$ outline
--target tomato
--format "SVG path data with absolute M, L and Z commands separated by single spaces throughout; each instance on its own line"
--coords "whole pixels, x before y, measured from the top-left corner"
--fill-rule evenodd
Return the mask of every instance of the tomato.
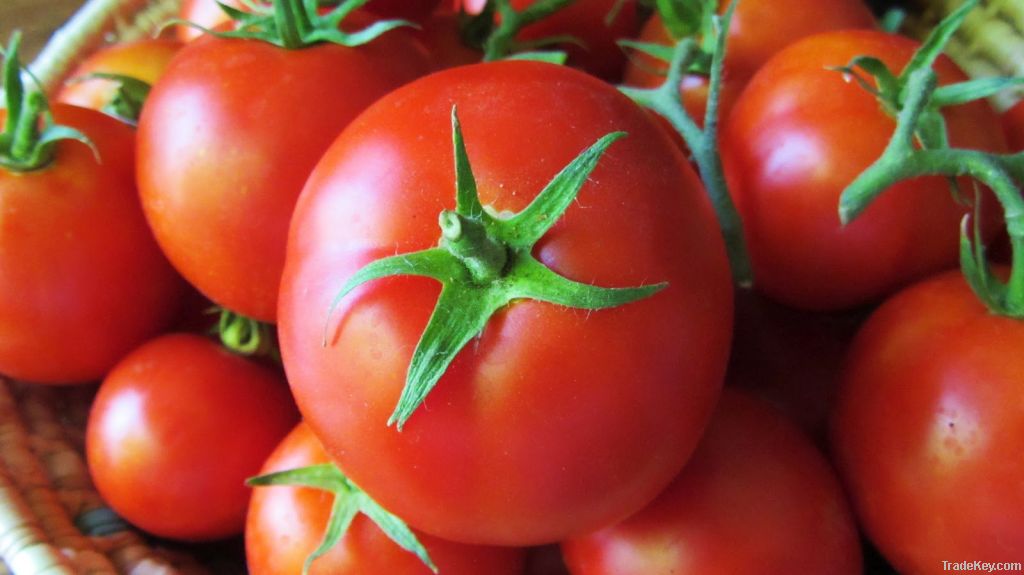
M 484 58 L 481 50 L 472 48 L 463 42 L 459 28 L 460 22 L 460 15 L 450 10 L 439 9 L 423 21 L 421 28 L 416 31 L 417 38 L 422 42 L 429 52 L 435 68 L 442 69 L 463 65 L 479 63 Z
M 331 511 L 334 495 L 322 490 L 289 486 L 255 487 L 250 504 L 245 533 L 248 568 L 251 575 L 291 575 L 300 573 L 308 555 L 320 546 Z M 312 563 L 309 574 L 356 575 L 375 573 L 391 575 L 431 575 L 431 570 L 412 553 L 399 547 L 367 516 L 358 514 L 345 535 L 335 547 Z M 523 574 L 524 550 L 512 548 L 472 546 L 449 542 L 416 532 L 417 539 L 422 543 L 442 575 L 519 575 Z M 269 457 L 260 475 L 330 462 L 327 454 L 307 425 L 299 424 L 281 443 Z
M 210 38 L 184 47 L 151 92 L 139 123 L 138 180 L 143 206 L 157 239 L 175 267 L 212 301 L 240 313 L 269 323 L 275 320 L 277 290 L 283 265 L 288 224 L 293 205 L 310 171 L 335 136 L 364 108 L 390 90 L 428 71 L 429 65 L 422 46 L 404 32 L 396 29 L 357 49 L 327 43 L 299 50 L 286 50 L 261 42 Z M 273 78 L 255 90 L 253 82 Z
M 563 542 L 563 552 L 572 575 L 668 575 L 678 573 L 724 574 L 747 573 L 769 574 L 816 573 L 833 575 L 862 573 L 860 544 L 854 521 L 838 480 L 825 459 L 794 425 L 766 405 L 735 391 L 727 390 L 694 456 L 674 482 L 649 506 L 620 524 Z
M 823 313 L 798 310 L 777 303 L 752 290 L 742 290 L 737 293 L 734 336 L 725 385 L 743 389 L 766 400 L 793 420 L 813 439 L 821 445 L 827 444 L 828 422 L 844 358 L 850 343 L 866 314 L 860 310 L 843 313 Z
M 1008 143 L 1009 151 L 1014 152 L 1024 151 L 1024 101 L 1020 101 L 1003 114 L 1002 119 L 1004 130 Z
M 1021 561 L 1024 544 L 1024 461 L 1014 455 L 1024 449 L 1024 403 L 1020 402 L 1024 379 L 1024 322 L 991 314 L 975 297 L 958 271 L 921 281 L 892 297 L 873 314 L 857 336 L 847 362 L 833 425 L 834 453 L 867 534 L 900 573 L 943 573 L 943 562 L 982 559 L 988 562 Z
M 822 310 L 846 308 L 874 300 L 925 274 L 957 265 L 960 219 L 972 209 L 955 201 L 944 177 L 913 179 L 889 188 L 854 222 L 842 227 L 837 214 L 839 194 L 858 174 L 880 157 L 895 129 L 894 119 L 885 113 L 874 96 L 830 67 L 845 66 L 857 55 L 874 55 L 898 72 L 906 64 L 918 44 L 912 40 L 873 31 L 847 31 L 822 34 L 801 41 L 780 52 L 759 70 L 738 100 L 724 128 L 721 143 L 729 186 L 743 219 L 757 288 L 772 298 L 798 308 Z M 951 146 L 1002 152 L 1005 146 L 995 115 L 983 101 L 944 110 Z M 951 61 L 942 56 L 935 65 L 941 84 L 967 79 Z M 961 182 L 964 195 L 972 196 L 970 182 Z
M 719 117 L 725 119 L 746 84 L 758 69 L 774 54 L 795 41 L 814 34 L 826 31 L 873 27 L 875 21 L 869 8 L 860 0 L 745 0 L 737 3 L 728 31 L 723 81 L 719 107 Z M 641 87 L 656 87 L 663 83 L 667 65 L 641 53 L 637 53 L 626 68 L 624 81 L 627 85 Z M 687 112 L 702 125 L 707 98 L 708 82 L 706 76 L 686 75 L 679 88 Z M 670 46 L 674 43 L 660 15 L 655 13 L 645 24 L 638 38 L 641 42 Z M 723 0 L 719 4 L 719 13 L 724 13 L 729 5 L 728 1 Z
M 113 45 L 96 52 L 80 64 L 69 76 L 70 81 L 63 86 L 56 97 L 58 101 L 99 110 L 108 105 L 114 97 L 118 88 L 117 82 L 98 78 L 84 79 L 88 74 L 103 73 L 122 75 L 141 80 L 151 85 L 155 83 L 181 46 L 177 41 L 162 39 L 147 39 L 129 43 Z
M 104 500 L 123 518 L 148 532 L 164 537 L 196 541 L 227 537 L 242 532 L 250 493 L 243 481 L 256 473 L 270 452 L 295 424 L 298 416 L 283 378 L 276 372 L 231 353 L 205 337 L 189 334 L 169 334 L 148 342 L 125 357 L 103 381 L 92 408 L 86 429 L 86 455 L 92 478 Z
M 548 17 L 526 27 L 518 34 L 517 39 L 527 41 L 550 37 L 567 35 L 575 38 L 580 44 L 559 45 L 569 54 L 568 64 L 612 82 L 620 80 L 626 61 L 626 55 L 617 45 L 617 40 L 635 37 L 640 25 L 636 0 L 575 0 L 571 4 Z M 533 4 L 537 0 L 512 0 L 511 5 L 515 8 L 521 10 Z
M 546 543 L 615 521 L 642 507 L 668 483 L 690 455 L 720 389 L 731 331 L 732 289 L 723 243 L 699 181 L 676 146 L 652 119 L 610 85 L 566 67 L 533 62 L 509 61 L 450 69 L 419 80 L 379 100 L 341 135 L 313 172 L 294 214 L 280 301 L 279 330 L 286 371 L 303 414 L 334 459 L 376 500 L 420 530 L 455 541 L 513 545 Z M 568 162 L 606 133 L 622 129 L 630 134 L 608 150 L 566 214 L 536 246 L 533 255 L 560 274 L 610 288 L 668 281 L 668 287 L 653 297 L 614 309 L 589 312 L 528 300 L 515 302 L 495 314 L 478 338 L 463 350 L 401 432 L 386 424 L 402 389 L 411 354 L 438 299 L 439 284 L 421 277 L 397 277 L 370 283 L 353 293 L 328 317 L 332 300 L 352 274 L 370 260 L 438 245 L 437 213 L 455 205 L 451 112 L 456 104 L 482 202 L 498 212 L 521 210 Z
M 0 373 L 12 378 L 49 383 L 71 383 L 99 379 L 126 353 L 171 324 L 185 287 L 154 242 L 142 213 L 133 179 L 134 133 L 130 127 L 101 113 L 71 106 L 53 105 L 55 122 L 75 128 L 90 137 L 97 154 L 81 143 L 70 141 L 58 143 L 53 163 L 36 171 L 17 173 L 0 170 Z M 6 121 L 6 113 L 0 110 L 0 121 Z

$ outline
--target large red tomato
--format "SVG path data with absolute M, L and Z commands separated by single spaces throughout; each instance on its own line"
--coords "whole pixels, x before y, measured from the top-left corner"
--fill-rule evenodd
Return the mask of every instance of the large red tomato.
M 97 111 L 57 104 L 52 110 L 57 123 L 78 129 L 90 138 L 97 152 L 74 140 L 58 143 L 52 164 L 30 172 L 15 173 L 0 169 L 0 373 L 13 378 L 49 383 L 80 382 L 99 379 L 127 352 L 168 326 L 174 319 L 185 285 L 161 254 L 143 217 L 134 182 L 134 131 L 126 125 Z M 7 116 L 0 110 L 0 122 Z
M 751 77 L 772 55 L 801 38 L 825 31 L 873 27 L 875 22 L 871 10 L 860 0 L 744 0 L 737 3 L 728 32 L 722 89 L 718 116 L 726 118 L 735 100 Z M 627 85 L 642 87 L 655 87 L 662 84 L 667 65 L 641 53 L 637 53 L 626 68 L 625 81 Z M 685 106 L 690 115 L 702 123 L 707 99 L 708 82 L 706 76 L 686 75 L 680 87 L 680 92 Z M 638 41 L 668 46 L 674 43 L 660 15 L 656 13 L 644 26 Z M 724 13 L 731 2 L 720 0 L 718 13 Z
M 100 78 L 86 78 L 90 74 L 101 73 L 122 75 L 137 79 L 151 85 L 160 77 L 170 61 L 181 47 L 180 42 L 163 39 L 148 39 L 130 43 L 112 45 L 93 54 L 79 65 L 69 76 L 70 82 L 63 86 L 57 96 L 59 101 L 80 106 L 101 110 L 108 105 L 115 96 L 118 88 L 117 82 Z
M 854 520 L 837 477 L 825 459 L 799 430 L 780 414 L 759 401 L 732 390 L 727 390 L 693 458 L 666 491 L 646 508 L 617 525 L 562 543 L 566 561 L 572 575 L 668 575 L 685 573 L 716 574 L 801 574 L 857 575 L 862 573 L 860 543 Z
M 396 29 L 357 49 L 327 43 L 291 51 L 262 42 L 210 38 L 187 45 L 172 62 L 161 81 L 152 90 L 139 123 L 139 187 L 146 215 L 162 248 L 181 273 L 211 300 L 244 315 L 271 322 L 275 319 L 277 291 L 283 265 L 288 224 L 296 198 L 314 165 L 333 139 L 359 112 L 385 93 L 429 70 L 429 63 L 421 45 L 404 32 Z
M 693 449 L 719 391 L 731 332 L 732 292 L 723 243 L 700 184 L 677 147 L 650 117 L 609 85 L 572 69 L 534 62 L 509 61 L 450 69 L 422 79 L 381 99 L 341 135 L 312 174 L 293 218 L 279 317 L 283 358 L 301 411 L 334 458 L 372 497 L 417 528 L 452 540 L 494 544 L 547 543 L 615 521 L 640 508 L 671 480 Z M 629 135 L 609 148 L 571 206 L 531 253 L 563 276 L 608 288 L 667 282 L 668 287 L 652 297 L 614 309 L 590 312 L 523 299 L 504 307 L 459 355 L 402 432 L 386 425 L 399 397 L 413 350 L 438 299 L 439 284 L 426 278 L 400 277 L 370 283 L 348 297 L 329 319 L 330 303 L 352 274 L 371 260 L 438 245 L 438 213 L 456 204 L 450 114 L 456 104 L 482 202 L 498 213 L 523 210 L 556 173 L 601 136 L 620 129 Z
M 1019 562 L 1024 558 L 1024 461 L 1018 455 L 1024 448 L 1024 354 L 1024 322 L 991 314 L 975 297 L 958 271 L 919 282 L 890 299 L 871 317 L 856 338 L 844 374 L 833 428 L 834 453 L 867 534 L 900 573 L 943 574 L 944 563 L 968 560 Z
M 255 487 L 250 503 L 245 533 L 248 570 L 251 575 L 294 575 L 300 573 L 307 558 L 321 544 L 332 508 L 334 496 L 326 491 L 292 486 Z M 367 516 L 358 514 L 343 537 L 329 552 L 313 561 L 309 574 L 314 575 L 431 575 L 431 571 L 416 555 L 399 547 Z M 442 575 L 523 575 L 525 550 L 515 548 L 474 546 L 448 542 L 422 533 L 415 534 Z M 261 475 L 330 462 L 322 446 L 307 425 L 301 423 L 281 443 L 270 456 L 261 470 Z
M 141 528 L 159 536 L 190 540 L 217 539 L 241 533 L 250 494 L 243 481 L 257 472 L 270 452 L 296 423 L 297 414 L 282 376 L 270 369 L 233 354 L 211 340 L 193 334 L 170 334 L 150 341 L 126 356 L 102 383 L 92 408 L 86 430 L 87 454 L 90 472 L 100 494 L 120 516 Z
M 873 55 L 898 72 L 908 61 L 918 44 L 912 40 L 873 31 L 842 31 L 818 35 L 793 44 L 768 61 L 753 78 L 737 102 L 722 134 L 722 150 L 730 188 L 742 216 L 758 290 L 784 303 L 806 309 L 838 309 L 872 301 L 925 274 L 957 265 L 959 221 L 971 208 L 956 201 L 944 177 L 913 179 L 890 187 L 854 222 L 842 227 L 838 214 L 839 193 L 882 154 L 895 129 L 895 122 L 872 94 L 830 67 L 845 66 L 857 55 Z M 983 101 L 944 110 L 952 146 L 994 151 L 1006 148 L 997 118 Z M 942 57 L 934 65 L 942 84 L 967 79 L 948 58 Z M 972 196 L 970 183 L 962 182 L 963 195 Z

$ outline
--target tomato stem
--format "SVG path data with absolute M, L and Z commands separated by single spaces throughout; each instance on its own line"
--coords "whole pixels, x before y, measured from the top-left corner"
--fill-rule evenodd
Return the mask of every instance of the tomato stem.
M 517 10 L 512 7 L 510 0 L 492 0 L 494 7 L 499 17 L 499 21 L 497 25 L 485 40 L 483 45 L 485 62 L 500 60 L 510 56 L 516 49 L 516 36 L 524 27 L 541 20 L 571 4 L 576 0 L 537 0 L 522 10 Z M 489 14 L 491 10 L 485 10 L 485 14 Z
M 695 61 L 705 54 L 694 38 L 685 38 L 675 43 L 666 79 L 658 88 L 646 89 L 620 86 L 620 90 L 640 105 L 652 110 L 665 118 L 682 137 L 692 154 L 715 212 L 728 253 L 734 281 L 740 286 L 749 287 L 754 280 L 744 235 L 742 219 L 729 193 L 718 148 L 718 113 L 727 30 L 735 7 L 734 0 L 721 18 L 715 16 L 717 34 L 710 67 L 709 91 L 703 130 L 693 120 L 683 106 L 678 86 Z
M 624 288 L 606 288 L 580 283 L 559 275 L 534 258 L 532 248 L 561 217 L 572 203 L 604 153 L 623 133 L 609 133 L 584 151 L 554 177 L 524 210 L 507 218 L 493 217 L 481 204 L 456 112 L 453 107 L 452 124 L 456 182 L 456 210 L 444 210 L 439 217 L 441 232 L 440 247 L 378 259 L 361 268 L 347 281 L 330 305 L 325 322 L 324 345 L 328 342 L 329 319 L 340 301 L 356 288 L 370 281 L 397 275 L 414 275 L 435 279 L 443 285 L 436 307 L 413 353 L 400 399 L 388 422 L 401 429 L 438 382 L 458 353 L 485 328 L 489 320 L 496 312 L 516 299 L 530 299 L 571 307 L 595 310 L 620 306 L 649 297 L 668 286 L 663 284 Z
M 993 313 L 1024 319 L 1024 199 L 1018 186 L 1024 175 L 1024 154 L 1001 155 L 957 148 L 921 149 L 914 145 L 914 135 L 921 117 L 928 110 L 937 87 L 936 73 L 929 68 L 914 70 L 908 78 L 905 103 L 899 113 L 895 132 L 882 156 L 845 189 L 840 198 L 839 212 L 841 220 L 846 224 L 856 218 L 878 195 L 897 182 L 927 175 L 943 175 L 949 177 L 970 176 L 990 188 L 1003 208 L 1012 250 L 1012 260 L 1009 280 L 1004 283 L 993 273 L 978 238 L 971 239 L 966 221 L 961 230 L 961 265 L 965 278 L 979 297 Z
M 234 312 L 225 308 L 221 308 L 218 323 L 215 330 L 223 345 L 229 350 L 240 355 L 250 357 L 258 355 L 266 355 L 280 363 L 280 354 L 275 341 L 273 326 Z

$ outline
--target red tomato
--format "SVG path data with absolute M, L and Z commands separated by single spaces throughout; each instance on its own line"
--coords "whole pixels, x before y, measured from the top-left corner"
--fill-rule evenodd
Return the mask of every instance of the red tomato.
M 947 181 L 939 176 L 902 182 L 888 189 L 857 220 L 843 227 L 837 214 L 839 194 L 862 171 L 880 157 L 896 126 L 873 95 L 829 67 L 846 65 L 857 55 L 875 55 L 896 71 L 903 68 L 918 44 L 905 38 L 872 31 L 844 31 L 813 36 L 784 49 L 760 69 L 738 100 L 722 134 L 723 157 L 731 191 L 743 218 L 757 288 L 774 299 L 799 308 L 824 310 L 844 308 L 871 301 L 924 274 L 957 265 L 960 220 L 971 208 L 954 201 Z M 995 152 L 1006 148 L 995 115 L 983 101 L 945 110 L 951 145 Z M 950 60 L 942 56 L 935 65 L 942 84 L 966 79 Z M 963 181 L 962 188 L 969 197 L 972 185 Z
M 1024 322 L 991 314 L 975 297 L 958 271 L 921 282 L 892 297 L 870 318 L 857 337 L 847 362 L 833 427 L 834 453 L 867 534 L 900 573 L 944 573 L 943 562 L 979 559 L 987 562 L 1021 561 L 1024 544 L 1024 460 L 1017 456 L 1024 447 L 1024 403 L 1020 400 L 1024 379 Z
M 569 54 L 568 64 L 588 72 L 611 82 L 616 82 L 621 78 L 627 55 L 617 45 L 617 40 L 635 37 L 640 25 L 638 17 L 636 0 L 576 0 L 572 3 L 550 16 L 523 29 L 517 37 L 519 40 L 528 41 L 554 36 L 567 35 L 575 37 L 582 45 L 570 44 L 559 46 Z M 537 0 L 512 0 L 511 5 L 515 8 L 521 10 L 533 4 Z M 613 18 L 608 22 L 609 14 Z
M 56 97 L 58 101 L 99 110 L 107 106 L 114 97 L 118 88 L 118 83 L 110 80 L 100 79 L 84 79 L 88 74 L 99 73 L 118 74 L 141 80 L 151 85 L 155 83 L 182 45 L 177 41 L 161 39 L 148 39 L 135 42 L 110 46 L 93 54 L 78 66 L 69 76 L 70 82 L 65 84 Z
M 744 0 L 737 3 L 729 28 L 723 81 L 719 107 L 719 117 L 725 119 L 745 85 L 758 69 L 774 54 L 795 41 L 817 33 L 836 30 L 874 27 L 875 20 L 869 8 L 860 0 Z M 626 68 L 625 81 L 627 85 L 642 87 L 655 87 L 663 84 L 667 65 L 641 53 L 637 53 Z M 702 125 L 707 98 L 708 82 L 706 77 L 695 75 L 684 76 L 680 91 L 686 110 Z M 668 46 L 674 43 L 659 14 L 655 14 L 644 26 L 638 41 Z M 724 13 L 729 5 L 729 1 L 723 0 L 719 2 L 719 13 Z
M 86 430 L 86 448 L 89 467 L 98 491 L 118 514 L 142 529 L 159 536 L 187 540 L 210 540 L 241 533 L 250 494 L 244 480 L 255 474 L 282 437 L 296 424 L 297 414 L 283 378 L 274 371 L 228 352 L 211 340 L 192 334 L 170 334 L 148 342 L 124 358 L 103 382 L 95 399 Z
M 321 543 L 332 507 L 333 495 L 321 490 L 288 486 L 256 487 L 251 498 L 245 534 L 248 567 L 250 575 L 293 575 L 301 572 L 305 560 Z M 353 575 L 376 574 L 399 575 L 431 575 L 431 570 L 412 553 L 401 548 L 391 540 L 366 515 L 358 514 L 339 543 L 327 553 L 313 562 L 309 574 L 314 575 Z M 415 533 L 442 575 L 522 575 L 524 567 L 524 550 L 504 547 L 485 547 L 452 543 L 420 533 Z M 281 443 L 271 455 L 260 473 L 265 474 L 330 462 L 327 454 L 307 425 L 299 424 Z
M 133 179 L 134 133 L 129 126 L 96 111 L 58 104 L 52 108 L 56 123 L 79 129 L 93 141 L 99 160 L 87 146 L 69 140 L 58 144 L 52 165 L 28 173 L 11 173 L 0 169 L 0 373 L 13 378 L 49 383 L 81 382 L 99 379 L 125 354 L 172 323 L 185 287 L 157 247 L 143 217 Z M 6 121 L 6 113 L 0 110 L 0 121 Z
M 191 43 L 179 53 L 150 95 L 139 123 L 138 179 L 144 210 L 161 246 L 181 273 L 210 299 L 240 314 L 273 323 L 290 213 L 308 175 L 330 142 L 358 113 L 382 95 L 430 69 L 422 46 L 403 31 L 397 29 L 358 49 L 326 43 L 299 50 L 285 50 L 263 42 L 215 39 Z M 274 78 L 254 89 L 254 78 Z
M 1003 125 L 1007 139 L 1009 151 L 1014 152 L 1024 151 L 1024 101 L 1021 101 L 1004 113 L 1002 117 Z
M 699 182 L 676 146 L 648 115 L 607 84 L 563 66 L 511 61 L 450 69 L 422 79 L 385 97 L 350 126 L 321 161 L 307 185 L 294 218 L 282 291 L 279 327 L 284 360 L 301 410 L 332 456 L 377 501 L 422 530 L 456 541 L 518 545 L 548 542 L 620 519 L 652 499 L 686 461 L 706 421 L 720 386 L 731 331 L 732 291 L 722 241 Z M 327 323 L 331 300 L 353 272 L 374 258 L 436 246 L 438 240 L 437 213 L 455 203 L 450 113 L 457 103 L 482 202 L 501 212 L 522 210 L 564 165 L 606 133 L 622 129 L 630 135 L 610 148 L 566 214 L 536 247 L 533 255 L 559 273 L 607 287 L 667 281 L 670 286 L 653 297 L 611 310 L 588 312 L 532 301 L 519 301 L 498 312 L 475 342 L 461 352 L 402 432 L 385 425 L 403 386 L 412 351 L 438 298 L 439 284 L 423 278 L 403 277 L 370 283 L 348 297 Z
M 860 574 L 862 566 L 860 544 L 854 521 L 839 482 L 825 459 L 791 423 L 764 404 L 738 392 L 727 390 L 695 455 L 667 490 L 646 508 L 620 524 L 563 542 L 563 552 L 572 575 L 667 575 L 679 573 L 722 574 Z
M 483 58 L 483 51 L 471 48 L 462 41 L 459 29 L 460 16 L 456 13 L 449 10 L 439 9 L 423 21 L 421 28 L 416 32 L 416 36 L 425 46 L 429 52 L 435 68 L 442 69 L 481 62 Z
M 827 444 L 828 422 L 844 358 L 850 343 L 865 315 L 862 311 L 843 313 L 823 313 L 798 310 L 777 303 L 752 290 L 742 290 L 737 292 L 734 336 L 725 385 L 744 389 L 768 401 L 793 420 L 813 439 L 822 446 Z

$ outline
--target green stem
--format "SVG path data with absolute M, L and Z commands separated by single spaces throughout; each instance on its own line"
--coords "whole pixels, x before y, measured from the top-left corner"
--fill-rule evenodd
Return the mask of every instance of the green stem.
M 474 279 L 482 284 L 500 278 L 508 261 L 508 250 L 488 235 L 485 226 L 474 219 L 449 210 L 443 210 L 439 217 L 439 224 L 442 231 L 443 245 L 465 265 Z
M 278 27 L 283 45 L 288 49 L 298 49 L 304 45 L 303 39 L 305 31 L 309 30 L 311 24 L 303 6 L 302 0 L 278 0 L 273 3 L 275 21 Z
M 487 62 L 500 60 L 508 56 L 513 52 L 516 35 L 525 27 L 549 16 L 571 4 L 577 0 L 538 0 L 519 12 L 511 6 L 510 0 L 491 0 L 495 3 L 500 22 L 483 44 L 484 56 L 483 61 Z
M 654 111 L 664 117 L 682 137 L 690 149 L 717 217 L 729 258 L 734 280 L 738 285 L 746 287 L 753 283 L 753 276 L 743 230 L 742 220 L 729 193 L 718 149 L 718 104 L 722 74 L 722 61 L 724 57 L 724 30 L 719 34 L 722 38 L 722 43 L 712 60 L 709 92 L 704 131 L 699 127 L 686 111 L 682 103 L 679 88 L 684 75 L 692 63 L 701 56 L 702 52 L 696 41 L 689 37 L 676 43 L 665 83 L 656 88 L 648 90 L 624 87 L 619 89 L 640 105 Z

